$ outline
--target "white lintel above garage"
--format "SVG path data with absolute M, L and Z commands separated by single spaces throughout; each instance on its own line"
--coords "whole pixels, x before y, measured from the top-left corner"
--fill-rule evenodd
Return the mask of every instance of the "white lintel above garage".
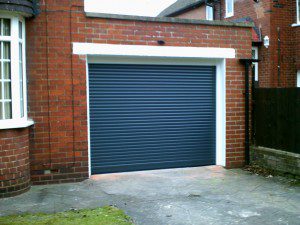
M 135 45 L 122 45 L 110 44 L 88 43 L 73 43 L 73 54 L 84 55 L 91 55 L 114 56 L 135 56 L 142 57 L 140 56 L 149 57 L 157 57 L 180 58 L 195 58 L 218 59 L 231 59 L 236 57 L 235 49 L 231 48 L 221 48 L 199 47 L 186 47 L 164 46 L 157 46 Z

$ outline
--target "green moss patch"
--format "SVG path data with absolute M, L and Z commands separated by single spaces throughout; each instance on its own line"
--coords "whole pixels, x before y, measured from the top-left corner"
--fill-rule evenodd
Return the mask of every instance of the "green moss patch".
M 102 208 L 79 210 L 75 210 L 64 212 L 57 213 L 53 214 L 41 214 L 43 213 L 33 214 L 16 215 L 10 216 L 0 217 L 0 225 L 73 225 L 77 224 L 84 225 L 133 225 L 132 221 L 123 211 L 111 206 L 102 207 Z

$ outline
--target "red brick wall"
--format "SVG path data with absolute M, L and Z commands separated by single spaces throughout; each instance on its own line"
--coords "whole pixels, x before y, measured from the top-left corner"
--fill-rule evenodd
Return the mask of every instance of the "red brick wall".
M 31 179 L 34 184 L 41 184 L 63 182 L 71 182 L 80 181 L 88 177 L 88 157 L 86 96 L 85 75 L 85 66 L 77 56 L 72 56 L 71 51 L 72 40 L 70 18 L 71 14 L 69 10 L 77 10 L 77 8 L 70 8 L 68 2 L 70 1 L 44 1 L 41 5 L 41 14 L 36 18 L 27 21 L 27 61 L 28 75 L 29 117 L 33 118 L 35 122 L 35 126 L 32 132 L 30 154 L 31 152 Z M 81 29 L 82 26 L 80 26 L 73 29 Z
M 296 22 L 294 13 L 293 15 L 293 7 L 296 7 L 296 1 L 281 0 L 277 2 L 282 4 L 282 8 L 275 8 L 276 3 L 272 3 L 272 7 L 271 26 L 271 40 L 270 44 L 272 52 L 272 56 L 271 58 L 273 62 L 272 65 L 272 73 L 277 75 L 278 55 L 278 29 L 280 29 L 281 51 L 279 58 L 280 62 L 281 69 L 280 82 L 279 86 L 291 86 L 296 87 L 296 75 L 297 71 L 295 65 L 296 56 L 293 43 L 293 34 L 292 36 L 294 28 L 290 25 Z M 278 80 L 277 77 L 272 80 L 274 83 Z
M 291 39 L 292 37 L 292 53 L 294 54 L 295 58 L 295 65 L 297 70 L 300 70 L 300 26 L 296 26 L 298 27 L 293 27 L 292 30 Z M 291 10 L 292 20 L 294 24 L 296 20 L 297 22 L 296 15 L 297 15 L 296 10 L 296 2 L 293 6 L 293 3 L 291 6 Z
M 84 56 L 72 55 L 72 42 L 84 42 L 118 44 L 157 45 L 157 40 L 165 39 L 166 45 L 174 46 L 215 47 L 233 48 L 237 49 L 237 59 L 231 59 L 227 61 L 227 146 L 227 167 L 241 166 L 244 162 L 244 67 L 239 63 L 238 59 L 251 57 L 251 29 L 238 27 L 215 26 L 136 21 L 94 18 L 88 18 L 83 14 L 83 0 L 71 1 L 72 5 L 68 1 L 48 0 L 41 3 L 41 14 L 36 18 L 27 21 L 27 53 L 29 101 L 29 116 L 34 119 L 35 125 L 31 135 L 31 173 L 32 181 L 37 184 L 78 181 L 88 177 L 88 150 L 86 94 L 86 61 Z
M 30 181 L 29 158 L 29 135 L 27 127 L 26 129 L 4 130 L 0 131 L 0 197 L 10 197 L 24 192 L 29 189 Z
M 225 20 L 233 20 L 246 17 L 251 17 L 254 21 L 256 26 L 262 30 L 262 37 L 267 35 L 270 39 L 270 47 L 266 49 L 263 45 L 259 47 L 259 58 L 261 61 L 259 64 L 259 83 L 261 87 L 296 87 L 296 73 L 295 60 L 299 60 L 299 53 L 295 52 L 300 48 L 295 48 L 295 46 L 299 46 L 300 39 L 296 37 L 297 28 L 291 27 L 291 24 L 295 23 L 296 14 L 295 10 L 296 4 L 296 0 L 260 0 L 257 4 L 252 0 L 235 0 L 234 12 L 234 16 L 229 18 L 225 18 Z M 281 42 L 280 65 L 281 67 L 280 82 L 278 82 L 278 28 L 280 29 L 281 37 Z M 225 14 L 225 0 L 223 0 L 221 6 L 222 15 L 221 20 L 224 20 Z M 219 5 L 216 8 L 217 15 L 219 11 Z M 217 18 L 220 19 L 219 15 Z

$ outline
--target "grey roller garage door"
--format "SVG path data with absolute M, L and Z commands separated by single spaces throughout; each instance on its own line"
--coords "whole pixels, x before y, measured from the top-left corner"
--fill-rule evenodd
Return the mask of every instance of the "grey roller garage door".
M 92 174 L 141 170 L 196 166 L 211 165 L 215 164 L 216 140 L 216 69 L 212 66 L 135 65 L 89 64 L 90 126 L 91 162 Z

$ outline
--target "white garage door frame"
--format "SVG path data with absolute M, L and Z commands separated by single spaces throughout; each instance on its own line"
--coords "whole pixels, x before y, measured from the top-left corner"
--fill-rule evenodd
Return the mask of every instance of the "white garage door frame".
M 187 47 L 168 47 L 160 46 L 120 45 L 99 44 L 83 43 L 73 43 L 73 54 L 84 55 L 86 56 L 86 71 L 87 105 L 88 131 L 88 146 L 89 168 L 89 173 L 91 176 L 91 160 L 90 137 L 90 120 L 89 97 L 89 78 L 88 63 L 94 63 L 117 64 L 138 64 L 161 65 L 192 65 L 199 66 L 203 65 L 210 66 L 216 66 L 216 165 L 225 166 L 226 164 L 226 58 L 235 58 L 235 50 L 226 48 L 209 48 Z

